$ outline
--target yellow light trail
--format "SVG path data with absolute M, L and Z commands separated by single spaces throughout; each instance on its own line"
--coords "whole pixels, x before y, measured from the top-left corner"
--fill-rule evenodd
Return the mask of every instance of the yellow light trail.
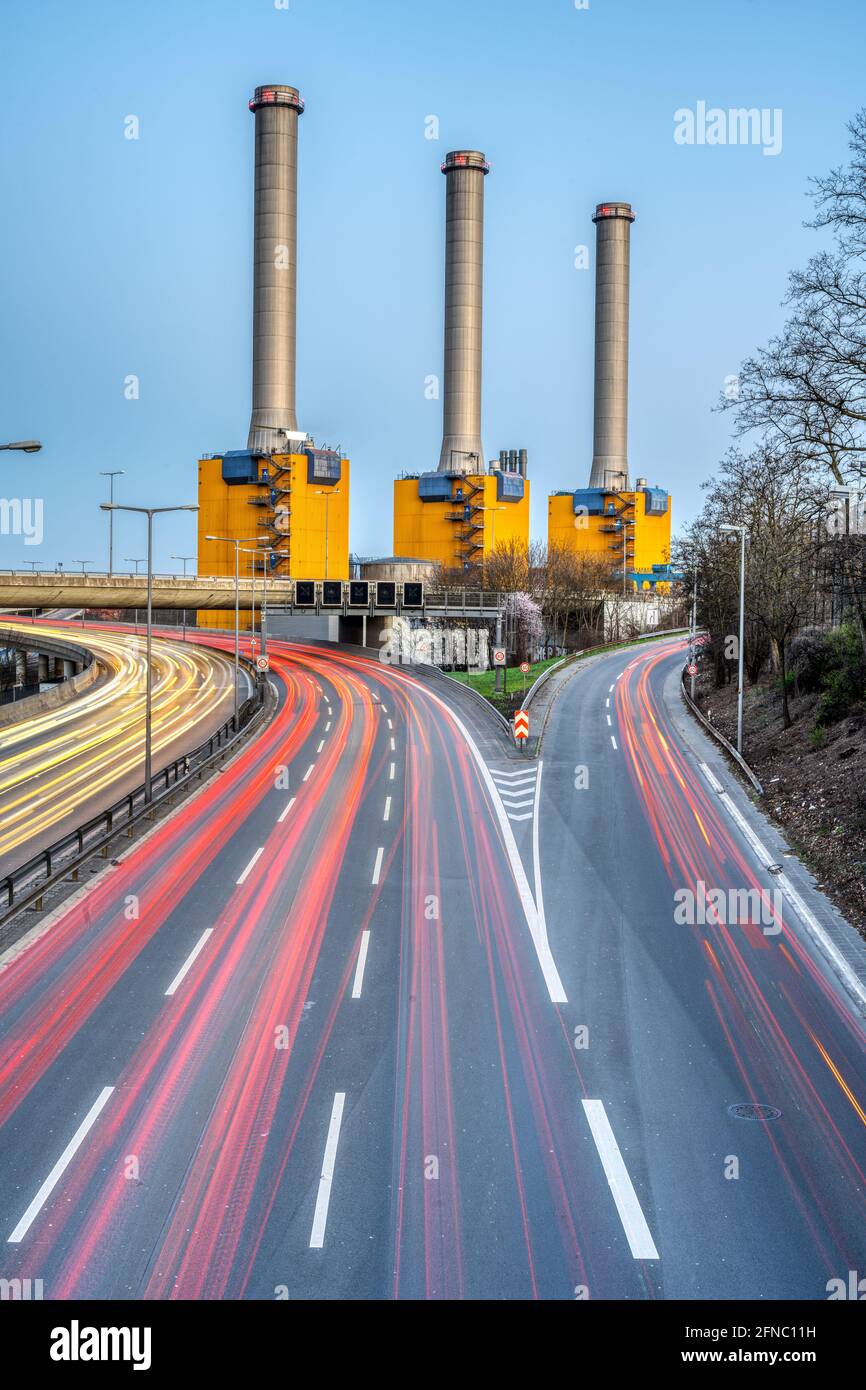
M 0 858 L 5 858 L 33 838 L 73 817 L 80 822 L 89 803 L 114 799 L 107 794 L 116 787 L 116 797 L 143 781 L 146 660 L 144 640 L 132 634 L 39 625 L 37 631 L 76 642 L 92 651 L 101 669 L 98 683 L 64 705 L 0 729 Z M 229 716 L 233 703 L 233 666 L 228 656 L 196 645 L 153 638 L 152 740 L 154 770 L 170 758 L 194 747 Z M 35 629 L 29 624 L 4 623 L 4 627 L 32 636 Z

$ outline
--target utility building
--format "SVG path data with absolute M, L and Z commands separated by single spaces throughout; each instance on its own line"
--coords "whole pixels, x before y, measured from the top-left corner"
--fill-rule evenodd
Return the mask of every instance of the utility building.
M 516 543 L 527 549 L 529 538 L 529 488 L 526 450 L 503 451 L 490 467 L 486 467 L 481 435 L 484 185 L 490 166 L 479 151 L 450 152 L 441 167 L 446 179 L 446 214 L 443 435 L 437 470 L 404 475 L 394 483 L 394 552 L 399 555 L 408 555 L 441 564 L 446 571 L 463 573 L 481 564 L 497 545 Z
M 610 577 L 633 589 L 670 583 L 671 498 L 665 488 L 649 485 L 644 477 L 631 484 L 628 459 L 628 384 L 630 233 L 635 216 L 629 203 L 616 202 L 597 205 L 593 219 L 597 229 L 596 248 L 594 442 L 589 486 L 552 494 L 548 501 L 548 544 L 594 555 L 609 564 Z
M 309 436 L 298 429 L 296 411 L 297 191 L 298 120 L 305 106 L 297 90 L 289 85 L 258 86 L 249 106 L 255 118 L 254 282 L 252 414 L 246 448 L 202 458 L 199 463 L 199 574 L 234 575 L 235 547 L 223 540 L 207 540 L 208 536 L 243 538 L 251 550 L 258 543 L 263 552 L 260 559 L 242 551 L 239 558 L 240 573 L 267 572 L 282 578 L 348 579 L 349 462 L 338 450 L 317 448 Z M 199 613 L 201 626 L 233 626 L 233 615 Z

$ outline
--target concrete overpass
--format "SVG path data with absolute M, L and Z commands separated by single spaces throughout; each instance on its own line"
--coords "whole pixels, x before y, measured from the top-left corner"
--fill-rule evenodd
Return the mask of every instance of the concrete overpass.
M 269 577 L 267 584 L 267 608 L 273 612 L 353 617 L 385 617 L 400 613 L 437 617 L 495 618 L 501 610 L 502 595 L 476 589 L 434 589 L 422 584 L 420 603 L 404 602 L 405 584 L 369 581 L 368 602 L 352 602 L 354 587 L 342 582 L 337 602 L 327 602 L 322 582 Z M 51 609 L 145 609 L 147 597 L 146 575 L 0 571 L 0 609 L 14 610 Z M 157 575 L 153 576 L 153 609 L 200 610 L 233 610 L 235 606 L 235 577 Z M 239 582 L 239 608 L 246 610 L 262 606 L 262 578 L 241 575 Z M 379 601 L 389 586 L 394 601 Z

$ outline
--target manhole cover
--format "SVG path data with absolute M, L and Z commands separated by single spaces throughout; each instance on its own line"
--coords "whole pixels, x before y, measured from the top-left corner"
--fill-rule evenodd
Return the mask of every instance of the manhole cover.
M 748 1120 L 767 1120 L 780 1118 L 782 1111 L 771 1105 L 755 1103 L 742 1103 L 729 1106 L 728 1111 L 733 1117 Z

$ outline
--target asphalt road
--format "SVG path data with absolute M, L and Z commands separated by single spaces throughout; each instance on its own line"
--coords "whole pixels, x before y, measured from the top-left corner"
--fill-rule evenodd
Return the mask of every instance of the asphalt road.
M 675 925 L 672 893 L 693 869 L 735 881 L 750 869 L 747 851 L 665 713 L 664 680 L 678 658 L 644 650 L 618 682 L 631 654 L 598 659 L 564 688 L 552 711 L 541 768 L 517 758 L 467 693 L 441 679 L 385 667 L 353 653 L 271 644 L 277 715 L 220 776 L 0 964 L 0 1276 L 43 1278 L 46 1297 L 327 1298 L 823 1297 L 826 1278 L 863 1265 L 863 1037 L 831 972 L 786 921 L 780 936 Z M 756 1099 L 782 1109 L 774 1122 L 734 1120 L 725 1106 Z M 575 766 L 586 764 L 590 786 L 575 790 Z
M 645 1265 L 648 1292 L 664 1298 L 826 1299 L 828 1280 L 866 1266 L 866 1067 L 862 1013 L 794 907 L 794 894 L 834 949 L 839 942 L 866 980 L 863 945 L 785 852 L 784 844 L 749 803 L 713 746 L 685 713 L 676 688 L 684 657 L 678 645 L 667 642 L 591 660 L 564 687 L 553 706 L 543 746 L 541 859 L 549 940 L 569 999 L 562 1011 L 569 1031 L 584 1025 L 589 1043 L 578 1051 L 581 1096 L 602 1099 L 660 1258 Z M 611 1220 L 607 1248 L 593 1252 L 592 1288 L 602 1297 L 627 1297 L 625 1232 Z M 736 1118 L 728 1108 L 744 1103 L 773 1106 L 781 1116 L 767 1121 Z M 700 911 L 698 883 L 725 895 Z M 735 890 L 753 890 L 747 910 Z M 767 870 L 781 860 L 782 875 Z
M 101 671 L 95 683 L 69 703 L 0 728 L 0 877 L 142 784 L 144 755 L 145 647 L 143 636 L 99 627 L 38 624 L 43 631 L 75 640 L 95 653 Z M 154 638 L 153 772 L 204 742 L 233 712 L 233 666 L 225 655 L 185 643 Z

